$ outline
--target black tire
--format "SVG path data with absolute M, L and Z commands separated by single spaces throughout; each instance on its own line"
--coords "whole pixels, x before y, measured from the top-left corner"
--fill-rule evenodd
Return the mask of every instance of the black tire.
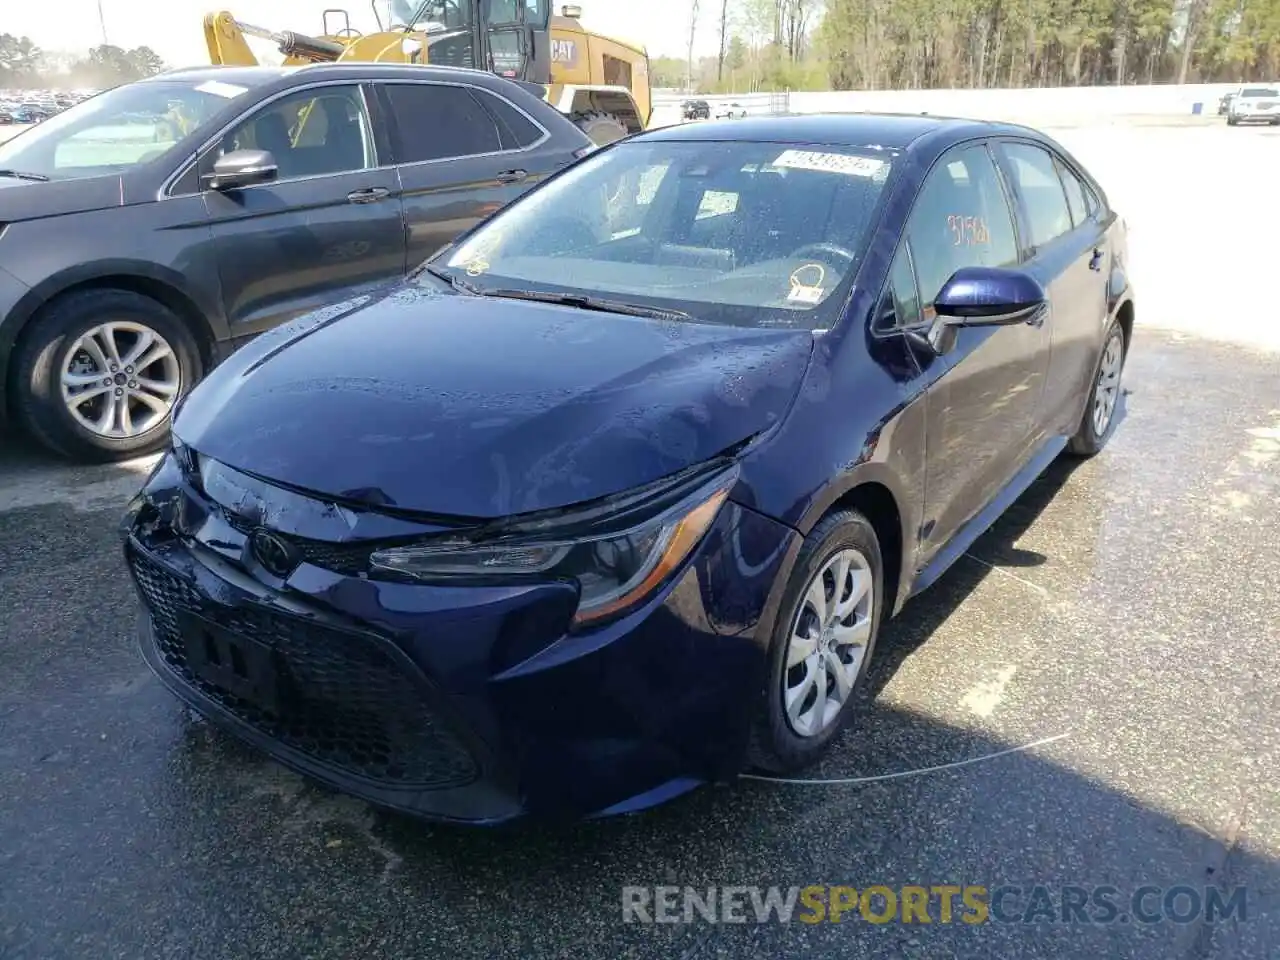
M 620 119 L 612 114 L 596 111 L 572 115 L 571 119 L 596 146 L 605 146 L 629 135 L 630 131 Z
M 883 561 L 874 528 L 862 514 L 851 510 L 841 510 L 825 516 L 807 536 L 798 556 L 785 591 L 771 639 L 768 655 L 767 680 L 756 709 L 747 760 L 751 766 L 776 774 L 795 772 L 814 763 L 826 752 L 849 719 L 873 655 L 883 612 Z M 785 715 L 782 698 L 789 638 L 793 624 L 801 608 L 804 593 L 811 580 L 838 551 L 852 546 L 865 557 L 872 575 L 871 628 L 861 666 L 848 698 L 834 721 L 823 732 L 807 737 L 796 735 Z
M 1114 432 L 1123 395 L 1123 376 L 1117 386 L 1117 395 L 1105 429 L 1100 434 L 1096 428 L 1093 415 L 1095 400 L 1100 385 L 1099 374 L 1108 346 L 1114 339 L 1119 338 L 1121 354 L 1121 375 L 1127 358 L 1128 343 L 1122 326 L 1113 319 L 1102 341 L 1102 348 L 1090 382 L 1089 393 L 1077 431 L 1068 442 L 1068 452 L 1078 457 L 1090 457 L 1101 451 Z
M 1238 125 L 1238 118 L 1229 115 L 1227 118 L 1227 124 L 1230 126 Z
M 169 342 L 178 363 L 180 385 L 176 401 L 202 377 L 203 367 L 199 347 L 189 325 L 163 304 L 147 296 L 121 289 L 95 289 L 68 293 L 45 305 L 25 330 L 11 368 L 16 420 L 34 439 L 56 453 L 78 462 L 111 462 L 148 454 L 165 446 L 169 435 L 169 417 L 137 436 L 122 438 L 100 436 L 76 421 L 62 400 L 61 372 L 69 359 L 68 353 L 82 335 L 108 320 L 127 321 L 147 326 Z

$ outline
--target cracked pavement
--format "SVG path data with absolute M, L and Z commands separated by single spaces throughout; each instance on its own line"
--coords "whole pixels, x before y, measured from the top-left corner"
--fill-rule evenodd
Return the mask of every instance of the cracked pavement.
M 866 778 L 985 756 L 1065 734 L 1049 743 L 963 766 L 868 783 L 780 784 L 750 780 L 709 788 L 642 816 L 572 826 L 524 825 L 485 832 L 430 826 L 382 813 L 308 783 L 192 718 L 146 671 L 131 639 L 136 606 L 120 556 L 114 524 L 146 465 L 82 468 L 55 464 L 11 435 L 0 436 L 0 959 L 12 960 L 193 958 L 571 957 L 772 958 L 796 956 L 947 958 L 1274 958 L 1280 955 L 1280 695 L 1274 657 L 1280 619 L 1280 358 L 1256 314 L 1246 309 L 1191 316 L 1223 274 L 1168 274 L 1163 259 L 1177 263 L 1153 187 L 1117 174 L 1113 199 L 1142 233 L 1139 333 L 1126 373 L 1124 420 L 1106 453 L 1082 465 L 1056 464 L 940 582 L 886 627 L 857 721 L 812 779 Z M 624 885 L 689 885 L 1016 885 L 1024 907 L 1032 887 L 1115 885 L 1122 908 L 1140 886 L 1247 886 L 1246 920 L 1221 924 L 1109 923 L 872 924 L 851 913 L 841 923 L 623 923 Z M 1261 164 L 1280 140 L 1242 139 L 1238 154 Z M 1263 271 L 1228 302 L 1263 302 Z M 1088 164 L 1102 134 L 1084 130 L 1072 146 Z M 1142 326 L 1152 303 L 1173 332 Z M 1221 148 L 1225 128 L 1189 150 Z M 1246 223 L 1275 221 L 1258 205 Z

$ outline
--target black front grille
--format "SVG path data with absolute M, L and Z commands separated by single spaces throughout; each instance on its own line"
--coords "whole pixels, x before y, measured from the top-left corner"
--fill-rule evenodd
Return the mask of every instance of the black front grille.
M 166 663 L 183 681 L 264 734 L 330 768 L 380 783 L 436 789 L 462 785 L 476 779 L 476 765 L 464 745 L 439 721 L 423 698 L 421 684 L 377 640 L 261 608 L 218 604 L 132 547 L 128 559 L 154 623 L 157 648 Z M 269 647 L 286 694 L 277 710 L 271 710 L 235 695 L 201 678 L 190 665 L 181 624 L 191 614 Z
M 369 543 L 338 543 L 305 538 L 273 531 L 274 535 L 291 545 L 300 557 L 307 563 L 350 576 L 368 572 L 373 548 Z M 228 523 L 239 532 L 247 536 L 257 529 L 258 525 L 238 515 L 228 512 L 225 515 Z

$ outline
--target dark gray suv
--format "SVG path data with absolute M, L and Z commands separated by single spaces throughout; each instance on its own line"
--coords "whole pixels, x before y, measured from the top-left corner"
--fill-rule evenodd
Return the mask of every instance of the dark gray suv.
M 174 403 L 214 364 L 248 338 L 319 306 L 355 297 L 395 279 L 533 185 L 593 149 L 585 135 L 527 86 L 483 72 L 437 67 L 361 63 L 284 68 L 201 68 L 178 71 L 107 91 L 0 145 L 0 409 L 46 446 L 78 460 L 113 460 L 149 452 L 164 444 Z

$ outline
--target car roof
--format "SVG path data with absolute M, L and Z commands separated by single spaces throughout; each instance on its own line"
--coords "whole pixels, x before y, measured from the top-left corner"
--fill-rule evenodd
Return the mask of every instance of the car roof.
M 889 149 L 906 149 L 914 142 L 930 134 L 951 135 L 956 140 L 985 135 L 1042 136 L 1032 129 L 1011 124 L 927 115 L 875 113 L 828 113 L 824 114 L 797 114 L 740 118 L 727 121 L 707 121 L 659 128 L 637 135 L 636 139 L 703 141 L 745 141 L 824 144 L 847 146 L 876 146 Z
M 410 78 L 427 79 L 462 79 L 495 85 L 514 82 L 485 71 L 448 66 L 395 63 L 350 62 L 346 63 L 323 63 L 292 66 L 224 66 L 207 65 L 175 69 L 156 75 L 148 80 L 182 79 L 195 82 L 218 81 L 254 86 L 282 80 L 348 79 L 355 80 Z

